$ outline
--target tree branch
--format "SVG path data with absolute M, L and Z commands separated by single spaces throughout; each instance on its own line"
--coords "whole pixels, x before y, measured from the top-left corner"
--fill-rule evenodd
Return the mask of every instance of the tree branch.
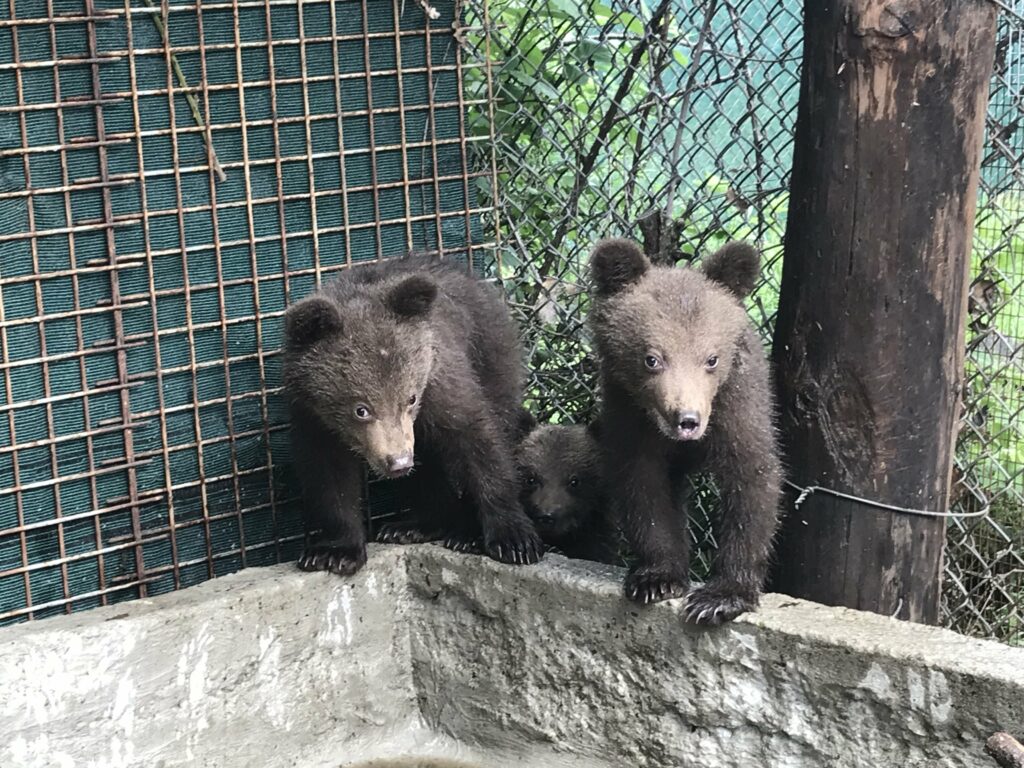
M 570 225 L 570 218 L 575 212 L 580 197 L 586 185 L 587 180 L 606 141 L 620 109 L 620 103 L 627 95 L 638 70 L 643 56 L 647 51 L 652 40 L 658 37 L 660 27 L 670 5 L 670 0 L 662 0 L 647 24 L 643 37 L 632 51 L 626 70 L 612 99 L 602 118 L 595 138 L 576 172 L 572 191 L 566 207 L 566 213 L 561 221 L 551 242 L 548 246 L 548 253 L 538 270 L 538 275 L 542 278 L 548 275 Z

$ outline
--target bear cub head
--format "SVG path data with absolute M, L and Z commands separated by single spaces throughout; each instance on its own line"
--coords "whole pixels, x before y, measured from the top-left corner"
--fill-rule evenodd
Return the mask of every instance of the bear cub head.
M 700 269 L 653 266 L 636 243 L 623 239 L 608 239 L 597 243 L 591 257 L 591 270 L 596 292 L 591 322 L 606 384 L 623 392 L 646 413 L 658 430 L 672 441 L 696 441 L 703 437 L 710 423 L 716 394 L 727 382 L 738 359 L 743 335 L 750 325 L 742 301 L 752 291 L 759 274 L 759 254 L 752 246 L 737 241 L 726 245 L 705 260 Z
M 578 536 L 589 532 L 588 528 L 598 523 L 603 498 L 599 446 L 596 437 L 596 426 L 543 424 L 533 428 L 519 444 L 517 452 L 517 464 L 521 482 L 521 500 L 525 510 L 546 543 L 555 546 L 568 544 Z
M 296 405 L 309 410 L 365 460 L 377 475 L 393 478 L 408 474 L 414 467 L 414 425 L 435 361 L 435 339 L 430 316 L 439 288 L 430 276 L 413 274 L 384 279 L 376 286 L 350 286 L 345 280 L 308 297 L 289 308 L 285 316 L 286 389 Z

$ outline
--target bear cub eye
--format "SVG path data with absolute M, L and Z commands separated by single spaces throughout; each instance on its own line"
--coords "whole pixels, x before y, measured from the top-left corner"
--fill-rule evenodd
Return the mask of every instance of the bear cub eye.
M 524 484 L 529 487 L 534 487 L 537 483 L 537 478 L 535 474 L 531 473 L 524 478 Z
M 655 355 L 650 354 L 645 357 L 645 365 L 649 371 L 653 371 L 658 370 L 662 367 L 662 363 L 660 359 Z
M 408 404 L 410 407 L 415 406 L 418 401 L 418 397 L 416 394 L 412 394 L 408 401 Z
M 717 355 L 711 355 L 706 361 L 705 366 L 708 370 L 712 370 L 716 368 L 719 362 L 719 359 Z
M 576 476 L 572 476 L 569 480 L 569 486 L 573 488 L 577 488 L 579 484 L 579 480 Z
M 361 421 L 369 421 L 372 415 L 369 409 L 366 405 L 360 404 L 355 407 L 354 412 L 356 418 Z

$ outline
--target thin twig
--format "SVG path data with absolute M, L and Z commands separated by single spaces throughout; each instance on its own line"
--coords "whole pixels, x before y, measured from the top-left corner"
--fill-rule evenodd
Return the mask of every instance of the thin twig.
M 203 130 L 203 139 L 207 144 L 213 167 L 219 181 L 224 183 L 227 179 L 227 175 L 220 163 L 212 142 L 212 134 L 201 113 L 198 102 L 194 95 L 175 54 L 171 52 L 171 47 L 166 25 L 163 20 L 163 10 L 157 7 L 153 0 L 142 0 L 151 10 L 151 18 L 168 52 L 172 68 L 178 83 L 190 107 L 195 124 Z
M 717 0 L 708 0 L 706 13 L 690 63 L 689 72 L 680 107 L 678 125 L 669 164 L 671 174 L 667 192 L 665 209 L 667 221 L 672 221 L 676 190 L 680 178 L 678 166 L 686 119 L 688 115 L 691 96 L 696 80 L 706 40 L 710 33 L 711 23 L 717 7 Z
M 666 17 L 666 22 L 661 25 L 657 56 L 651 60 L 651 80 L 654 86 L 643 101 L 643 106 L 638 122 L 637 135 L 634 145 L 631 167 L 626 179 L 624 211 L 628 214 L 632 209 L 633 194 L 638 180 L 643 154 L 643 146 L 651 109 L 660 101 L 664 103 L 666 97 L 662 74 L 667 67 L 669 58 L 668 54 L 669 46 L 668 36 L 670 19 Z
M 538 275 L 542 278 L 546 276 L 552 267 L 563 240 L 569 229 L 571 217 L 574 212 L 601 150 L 605 145 L 610 131 L 615 122 L 616 116 L 620 109 L 620 102 L 624 100 L 639 69 L 643 57 L 657 33 L 670 5 L 670 0 L 662 0 L 646 26 L 644 35 L 633 50 L 621 81 L 601 121 L 595 138 L 576 172 L 572 191 L 566 206 L 567 215 L 563 217 L 548 248 L 548 254 L 538 270 Z
M 737 66 L 742 75 L 741 81 L 747 104 L 747 112 L 744 117 L 749 116 L 753 137 L 756 194 L 760 197 L 764 186 L 764 172 L 766 165 L 763 154 L 764 142 L 756 102 L 757 92 L 753 82 L 742 36 L 740 15 L 730 0 L 724 0 L 732 24 L 737 50 L 741 57 Z M 765 227 L 763 210 L 759 206 L 754 209 L 757 217 L 757 242 L 762 243 Z

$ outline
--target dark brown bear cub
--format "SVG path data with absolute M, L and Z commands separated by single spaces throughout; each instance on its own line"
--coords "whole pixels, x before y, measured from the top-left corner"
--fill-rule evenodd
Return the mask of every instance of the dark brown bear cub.
M 687 595 L 690 556 L 687 513 L 680 503 L 688 473 L 711 471 L 721 492 L 722 510 L 716 529 L 717 551 L 708 583 L 688 594 L 687 616 L 696 623 L 719 624 L 756 607 L 766 574 L 780 499 L 781 469 L 773 420 L 774 408 L 768 365 L 760 340 L 741 303 L 751 291 L 759 273 L 759 254 L 746 243 L 730 243 L 705 260 L 701 270 L 653 267 L 635 243 L 614 238 L 600 242 L 592 253 L 591 268 L 596 294 L 590 319 L 601 364 L 603 452 L 611 505 L 638 560 L 626 578 L 625 591 L 629 598 L 644 603 Z
M 293 457 L 304 495 L 307 531 L 321 530 L 321 536 L 301 554 L 300 568 L 352 574 L 366 562 L 365 535 L 361 522 L 363 460 L 380 477 L 395 478 L 411 474 L 403 486 L 413 513 L 390 538 L 406 542 L 445 538 L 452 548 L 467 548 L 477 541 L 492 558 L 511 563 L 537 562 L 543 544 L 520 504 L 514 454 L 524 382 L 523 357 L 515 326 L 499 294 L 450 263 L 416 256 L 355 267 L 286 311 L 285 384 L 291 409 Z
M 521 499 L 526 512 L 534 522 L 544 542 L 548 547 L 569 557 L 608 563 L 616 563 L 617 547 L 616 527 L 607 520 L 606 501 L 598 440 L 598 425 L 535 425 L 520 443 L 517 453 L 517 462 L 521 480 Z

